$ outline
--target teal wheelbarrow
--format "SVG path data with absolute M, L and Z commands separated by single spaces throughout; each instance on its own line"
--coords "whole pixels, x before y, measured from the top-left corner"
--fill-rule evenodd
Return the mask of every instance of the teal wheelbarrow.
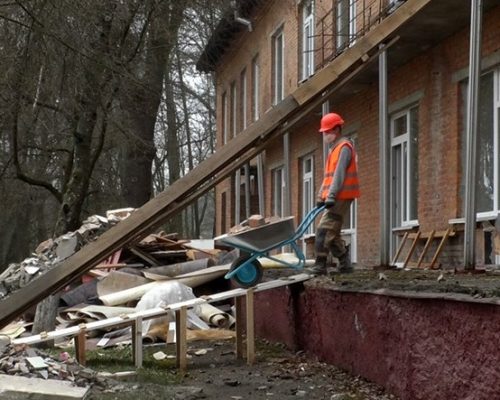
M 229 271 L 224 278 L 233 280 L 238 286 L 247 288 L 255 285 L 261 281 L 263 274 L 263 268 L 258 258 L 267 258 L 276 262 L 284 267 L 296 269 L 303 269 L 306 259 L 297 242 L 305 233 L 318 214 L 324 210 L 324 205 L 310 210 L 296 229 L 294 225 L 294 217 L 287 217 L 260 227 L 254 228 L 235 234 L 229 235 L 219 238 L 221 242 L 242 251 L 242 255 L 232 263 Z M 269 251 L 290 245 L 298 260 L 292 263 L 286 261 L 269 255 Z

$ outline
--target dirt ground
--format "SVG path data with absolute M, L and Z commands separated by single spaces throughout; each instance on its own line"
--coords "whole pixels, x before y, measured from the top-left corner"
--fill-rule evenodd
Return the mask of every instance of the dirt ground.
M 473 273 L 457 272 L 450 270 L 386 270 L 382 271 L 366 270 L 357 271 L 351 274 L 334 275 L 331 279 L 334 288 L 349 290 L 368 290 L 385 289 L 401 291 L 408 291 L 438 293 L 447 293 L 466 294 L 478 298 L 485 298 L 500 297 L 500 270 L 493 269 L 491 270 L 478 270 Z
M 124 381 L 108 384 L 104 387 L 94 386 L 89 399 L 95 400 L 180 399 L 288 399 L 304 398 L 315 400 L 323 399 L 340 400 L 397 400 L 395 396 L 385 393 L 381 387 L 357 377 L 352 376 L 332 366 L 307 358 L 301 353 L 294 354 L 280 346 L 258 341 L 256 345 L 256 363 L 249 367 L 244 360 L 236 360 L 233 341 L 194 342 L 189 343 L 190 358 L 186 375 L 182 377 L 175 368 L 173 359 L 155 360 L 151 355 L 161 350 L 167 354 L 174 354 L 175 348 L 155 347 L 146 348 L 144 367 L 137 374 Z M 95 369 L 126 369 L 128 365 L 123 365 L 123 354 L 116 354 L 117 359 L 113 361 L 114 353 L 93 353 L 89 359 L 88 366 Z

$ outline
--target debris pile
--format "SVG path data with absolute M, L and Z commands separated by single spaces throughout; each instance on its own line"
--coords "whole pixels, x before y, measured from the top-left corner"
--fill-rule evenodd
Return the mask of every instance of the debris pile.
M 12 375 L 33 378 L 52 379 L 71 382 L 75 385 L 81 387 L 85 387 L 97 384 L 100 386 L 105 386 L 105 379 L 101 377 L 94 371 L 84 367 L 77 363 L 75 359 L 71 357 L 65 352 L 61 352 L 58 360 L 38 349 L 31 348 L 24 346 L 9 346 L 0 349 L 0 374 Z
M 82 225 L 77 231 L 71 232 L 54 239 L 49 239 L 39 244 L 32 256 L 19 263 L 10 264 L 0 275 L 0 300 L 16 290 L 25 286 L 30 282 L 58 265 L 64 260 L 79 250 L 86 244 L 95 240 L 106 231 L 122 219 L 129 215 L 133 209 L 127 209 L 127 213 L 123 210 L 109 211 L 106 218 L 101 216 L 95 215 L 90 217 L 84 221 Z

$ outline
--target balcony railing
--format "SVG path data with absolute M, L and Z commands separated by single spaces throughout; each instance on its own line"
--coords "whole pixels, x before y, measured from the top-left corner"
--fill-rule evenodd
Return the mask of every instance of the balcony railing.
M 316 25 L 315 45 L 315 59 L 316 69 L 320 69 L 339 55 L 346 49 L 355 44 L 356 40 L 364 35 L 371 29 L 389 15 L 401 5 L 404 1 L 398 0 L 334 0 L 332 8 L 325 13 L 318 21 Z

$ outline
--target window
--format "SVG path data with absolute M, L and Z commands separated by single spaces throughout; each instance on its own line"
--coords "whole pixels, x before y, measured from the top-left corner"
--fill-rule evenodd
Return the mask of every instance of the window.
M 357 225 L 357 198 L 351 204 L 349 212 L 345 217 L 342 230 L 342 235 L 349 237 L 350 249 L 350 256 L 352 262 L 357 262 L 357 233 L 356 229 Z M 353 143 L 355 150 L 357 147 L 357 137 L 353 134 L 347 135 Z
M 314 175 L 314 161 L 313 156 L 307 156 L 303 158 L 301 163 L 302 167 L 302 212 L 303 218 L 311 210 L 315 207 Z M 313 224 L 311 224 L 305 233 L 308 234 L 312 234 L 314 229 Z
M 284 217 L 283 213 L 284 209 L 283 204 L 284 200 L 285 182 L 284 170 L 282 166 L 272 171 L 273 189 L 273 215 L 275 216 Z
M 418 183 L 419 179 L 418 172 L 418 106 L 414 106 L 395 114 L 390 119 L 391 145 L 391 194 L 392 226 L 396 227 L 409 226 L 418 224 L 417 205 L 418 207 Z
M 336 27 L 336 40 L 337 54 L 354 43 L 356 34 L 356 21 L 355 0 L 338 0 L 337 6 Z
M 256 56 L 252 61 L 252 101 L 253 121 L 257 121 L 259 118 L 259 88 L 260 74 L 258 56 Z
M 223 144 L 227 144 L 229 137 L 229 115 L 227 94 L 225 91 L 222 95 L 222 124 L 223 140 Z
M 401 5 L 405 0 L 388 0 L 387 7 L 387 12 L 390 13 L 391 13 Z
M 237 133 L 237 101 L 236 82 L 232 81 L 230 88 L 231 113 L 231 137 L 235 137 Z
M 227 232 L 227 221 L 226 217 L 227 211 L 227 205 L 226 192 L 223 192 L 221 196 L 221 208 L 220 229 L 220 233 L 222 234 L 226 232 Z
M 478 115 L 479 127 L 476 146 L 477 150 L 476 193 L 476 210 L 479 216 L 489 216 L 496 217 L 497 213 L 500 208 L 500 137 L 500 67 L 481 75 L 480 80 Z M 462 215 L 464 215 L 464 207 L 466 152 L 467 100 L 468 81 L 461 84 L 463 104 L 462 119 L 462 144 L 461 153 L 463 169 L 461 179 Z
M 247 78 L 246 69 L 244 69 L 241 74 L 240 78 L 241 98 L 240 102 L 241 106 L 241 120 L 242 130 L 246 129 L 247 125 Z
M 273 67 L 272 74 L 273 78 L 274 98 L 274 104 L 279 103 L 284 97 L 284 41 L 283 28 L 280 28 L 273 36 L 272 40 L 273 58 Z
M 314 74 L 314 4 L 313 0 L 308 0 L 304 2 L 302 9 L 302 75 L 302 79 L 306 79 Z

